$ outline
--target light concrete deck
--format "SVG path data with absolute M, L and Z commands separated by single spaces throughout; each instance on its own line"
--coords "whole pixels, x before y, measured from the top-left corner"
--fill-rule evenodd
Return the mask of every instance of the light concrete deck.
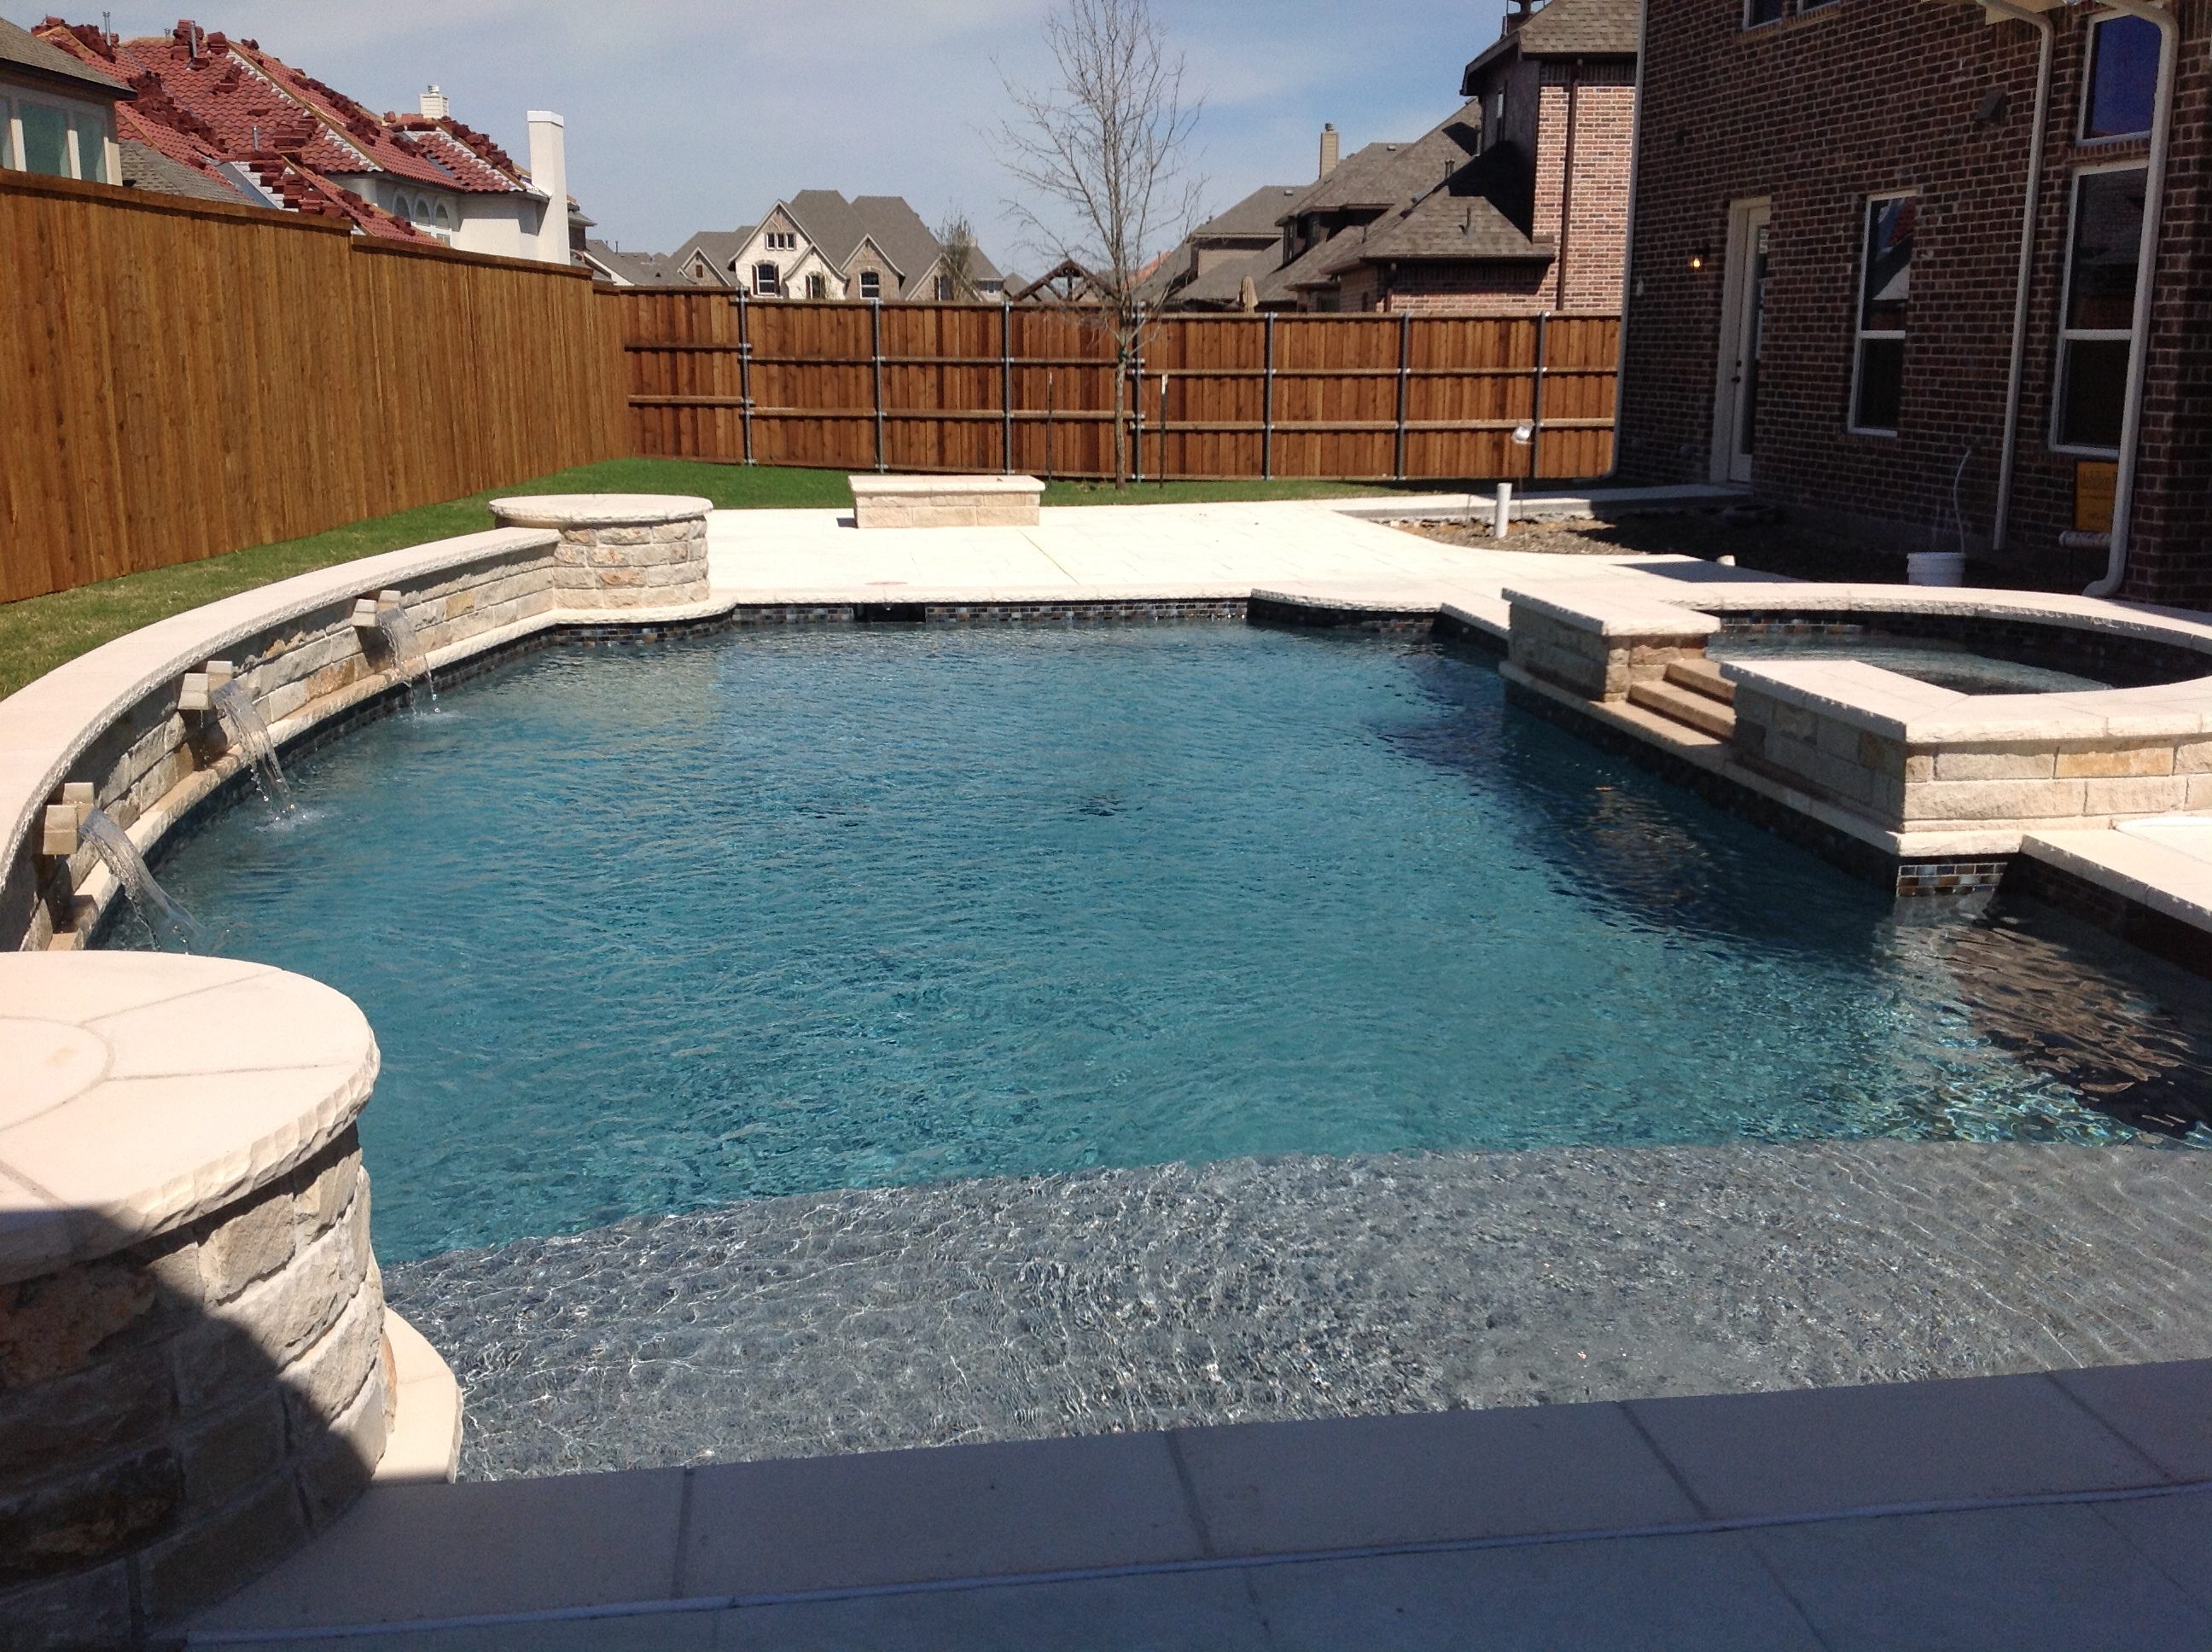
M 374 1488 L 330 1536 L 198 1621 L 192 1644 L 387 1645 L 421 1649 L 992 1646 L 1676 1648 L 2173 1648 L 2212 1645 L 2212 1588 L 2197 1558 L 2212 1528 L 2212 1361 L 1956 1382 L 1219 1428 L 474 1485 Z

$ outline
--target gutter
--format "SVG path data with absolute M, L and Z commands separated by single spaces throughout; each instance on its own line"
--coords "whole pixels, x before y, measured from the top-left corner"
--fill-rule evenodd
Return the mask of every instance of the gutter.
M 2056 29 L 2048 15 L 2027 11 L 2006 0 L 1984 0 L 1984 9 L 1993 21 L 2000 16 L 2035 27 L 2041 36 L 2036 97 L 2022 221 L 2001 464 L 1991 538 L 1992 554 L 2001 554 L 2007 546 L 2019 442 L 2018 425 L 2023 391 L 2033 264 L 2052 87 Z
M 2101 0 L 2108 9 L 2151 21 L 2160 31 L 2161 52 L 2146 182 L 2146 197 L 2131 327 L 2130 354 L 2107 566 L 2105 574 L 2084 588 L 2083 596 L 2109 598 L 2119 589 L 2125 577 L 2138 463 L 2154 284 L 2167 176 L 2181 42 L 2179 26 L 2172 12 L 2157 0 Z

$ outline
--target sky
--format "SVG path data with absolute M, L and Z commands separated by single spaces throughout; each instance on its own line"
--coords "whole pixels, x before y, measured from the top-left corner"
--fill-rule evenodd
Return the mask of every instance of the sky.
M 204 27 L 246 38 L 375 109 L 410 109 L 431 82 L 446 90 L 456 117 L 526 156 L 526 110 L 550 107 L 566 117 L 570 187 L 601 236 L 631 252 L 671 252 L 694 231 L 753 222 L 776 201 L 808 187 L 907 197 L 933 226 L 955 209 L 969 215 L 988 253 L 1005 270 L 1039 264 L 1003 210 L 1010 189 L 994 137 L 1007 110 L 1004 82 L 1049 83 L 1042 25 L 1055 0 L 386 0 L 370 7 L 349 0 L 142 0 L 109 7 L 112 27 L 126 35 L 164 33 L 188 12 Z M 1346 153 L 1368 142 L 1418 137 L 1455 108 L 1461 67 L 1498 34 L 1505 0 L 1152 0 L 1156 15 L 1188 60 L 1187 85 L 1206 94 L 1193 145 L 1208 211 L 1228 206 L 1259 185 L 1310 180 L 1323 121 L 1336 123 Z M 62 13 L 71 21 L 98 21 L 100 13 L 73 5 Z M 14 17 L 28 25 L 55 0 Z

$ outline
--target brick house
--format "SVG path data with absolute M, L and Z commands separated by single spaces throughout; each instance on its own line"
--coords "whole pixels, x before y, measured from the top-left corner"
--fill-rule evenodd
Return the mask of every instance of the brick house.
M 1649 0 L 1620 439 L 1621 476 L 1631 482 L 1737 481 L 1778 506 L 1912 550 L 1966 548 L 1976 578 L 2008 585 L 2111 587 L 2127 597 L 2184 605 L 2212 605 L 2212 0 L 2116 0 L 2111 8 L 2040 0 Z
M 1340 160 L 1339 134 L 1324 128 L 1318 177 L 1300 190 L 1264 189 L 1200 229 L 1170 260 L 1178 276 L 1166 300 L 1170 307 L 1235 307 L 1249 274 L 1259 309 L 1512 316 L 1559 311 L 1613 313 L 1620 304 L 1636 101 L 1638 0 L 1518 0 L 1496 40 L 1464 67 L 1459 90 L 1464 102 L 1425 134 L 1410 141 L 1370 143 Z M 1280 246 L 1265 257 L 1225 245 L 1261 209 L 1272 209 Z

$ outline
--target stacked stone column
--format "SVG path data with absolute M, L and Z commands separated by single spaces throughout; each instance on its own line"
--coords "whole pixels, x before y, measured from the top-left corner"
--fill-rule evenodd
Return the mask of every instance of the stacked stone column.
M 591 495 L 523 497 L 494 501 L 490 508 L 501 525 L 556 530 L 561 537 L 555 551 L 554 582 L 558 601 L 563 608 L 622 610 L 668 607 L 700 602 L 708 595 L 706 520 L 712 501 L 694 496 Z

